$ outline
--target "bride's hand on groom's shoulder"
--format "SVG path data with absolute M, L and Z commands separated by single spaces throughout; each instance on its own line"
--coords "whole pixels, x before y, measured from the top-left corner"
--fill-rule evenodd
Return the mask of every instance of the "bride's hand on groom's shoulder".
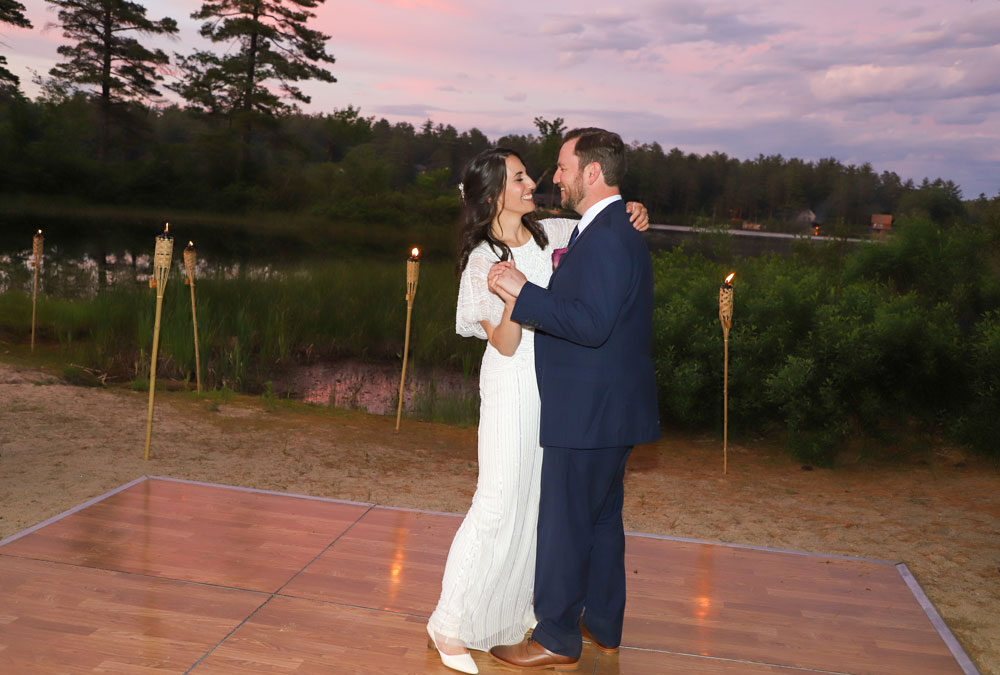
M 647 209 L 641 202 L 626 202 L 626 210 L 630 215 L 630 221 L 636 230 L 642 232 L 648 230 L 650 222 Z

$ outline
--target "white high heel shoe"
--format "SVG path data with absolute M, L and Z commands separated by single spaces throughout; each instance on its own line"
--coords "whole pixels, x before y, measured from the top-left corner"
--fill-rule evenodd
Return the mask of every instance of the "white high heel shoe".
M 443 665 L 454 670 L 472 675 L 478 675 L 478 669 L 470 653 L 454 655 L 445 654 L 438 648 L 432 631 L 429 625 L 427 625 L 428 638 L 428 647 L 436 650 L 441 658 Z

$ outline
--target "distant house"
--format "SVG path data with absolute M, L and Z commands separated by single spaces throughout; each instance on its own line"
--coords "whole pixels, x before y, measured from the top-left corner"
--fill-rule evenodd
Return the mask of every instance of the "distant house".
M 893 222 L 893 216 L 890 214 L 873 214 L 871 217 L 871 230 L 874 232 L 887 232 L 891 231 Z

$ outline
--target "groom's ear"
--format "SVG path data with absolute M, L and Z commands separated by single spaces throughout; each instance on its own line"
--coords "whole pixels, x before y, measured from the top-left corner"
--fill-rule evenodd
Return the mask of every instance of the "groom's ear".
M 588 164 L 584 169 L 584 176 L 585 182 L 589 185 L 593 185 L 602 174 L 603 170 L 599 162 L 594 161 Z

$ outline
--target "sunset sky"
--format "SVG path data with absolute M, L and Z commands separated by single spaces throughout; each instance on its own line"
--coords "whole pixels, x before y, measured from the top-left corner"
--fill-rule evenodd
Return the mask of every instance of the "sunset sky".
M 314 97 L 309 112 L 324 112 L 354 104 L 366 116 L 421 124 L 428 118 L 464 131 L 476 127 L 493 140 L 506 133 L 535 133 L 533 117 L 564 117 L 568 127 L 596 125 L 618 131 L 627 142 L 653 143 L 701 154 L 719 151 L 741 159 L 772 153 L 813 161 L 829 156 L 849 165 L 870 162 L 877 171 L 890 170 L 918 182 L 925 177 L 955 180 L 967 198 L 1000 194 L 1000 0 L 734 0 L 722 2 L 683 0 L 500 2 L 494 0 L 326 0 L 311 26 L 328 34 L 337 84 L 308 84 L 303 88 Z M 29 97 L 37 94 L 30 71 L 46 74 L 56 61 L 62 31 L 45 27 L 56 20 L 55 10 L 41 0 L 24 0 L 33 31 L 0 25 L 0 47 Z M 202 4 L 195 0 L 141 0 L 152 19 L 170 15 L 182 25 L 179 40 L 143 41 L 182 54 L 213 47 L 196 33 L 198 24 L 188 16 Z

